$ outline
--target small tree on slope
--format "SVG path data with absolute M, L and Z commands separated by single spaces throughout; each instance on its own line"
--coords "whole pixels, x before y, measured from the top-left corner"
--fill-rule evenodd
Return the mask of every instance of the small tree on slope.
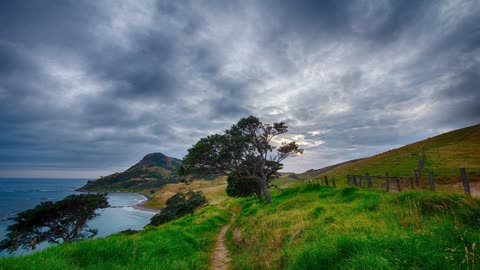
M 41 203 L 34 208 L 22 212 L 14 219 L 15 223 L 7 227 L 7 238 L 0 242 L 0 250 L 7 249 L 11 251 L 17 250 L 21 247 L 34 250 L 39 243 L 46 242 L 59 244 L 60 243 L 66 243 L 95 236 L 99 232 L 95 229 L 88 229 L 86 222 L 99 215 L 94 210 L 101 208 L 105 208 L 109 206 L 105 192 L 100 194 L 92 194 L 70 195 L 60 201 L 55 202 L 47 201 Z
M 281 146 L 275 148 L 271 143 L 274 138 L 288 131 L 288 127 L 282 122 L 270 124 L 264 124 L 256 117 L 251 116 L 243 118 L 229 129 L 223 135 L 216 134 L 201 138 L 193 147 L 188 150 L 188 154 L 183 159 L 179 174 L 183 176 L 193 173 L 222 174 L 245 180 L 254 180 L 258 185 L 265 196 L 267 203 L 271 203 L 271 198 L 267 183 L 269 178 L 277 175 L 278 171 L 283 168 L 282 161 L 288 157 L 303 153 L 303 151 L 296 142 L 282 142 Z

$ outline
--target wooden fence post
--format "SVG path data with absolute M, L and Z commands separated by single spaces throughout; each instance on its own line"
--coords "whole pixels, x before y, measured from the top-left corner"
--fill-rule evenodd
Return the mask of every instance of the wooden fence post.
M 417 169 L 420 173 L 423 169 L 424 167 L 424 159 L 422 159 L 418 161 L 418 165 Z
M 410 186 L 413 191 L 414 188 L 414 178 L 410 178 Z
M 467 177 L 465 168 L 460 168 L 460 172 L 464 188 L 464 191 L 467 197 L 471 197 L 470 188 Z
M 387 171 L 385 175 L 386 175 L 386 192 L 389 192 L 390 188 L 390 183 L 388 173 Z
M 400 181 L 398 177 L 396 179 L 397 184 L 398 192 L 402 192 L 401 191 Z
M 324 176 L 325 182 L 327 187 L 329 185 L 328 181 L 328 177 L 326 176 Z
M 366 177 L 368 189 L 369 188 L 373 187 L 372 186 L 371 177 L 370 179 L 369 173 L 366 173 Z
M 353 181 L 355 186 L 357 186 L 356 175 L 353 175 Z
M 419 184 L 419 188 L 422 189 L 423 189 L 423 185 L 422 180 L 421 171 L 419 170 L 417 170 L 417 175 Z
M 332 184 L 333 188 L 337 189 L 336 188 L 336 184 L 335 179 L 332 175 Z
M 417 169 L 413 170 L 415 182 L 416 187 L 418 188 L 419 186 L 419 184 L 417 176 L 417 170 L 415 170 Z
M 359 182 L 359 187 L 362 187 L 362 176 L 360 175 L 358 176 Z
M 435 185 L 434 180 L 433 173 L 430 169 L 429 173 L 430 187 L 431 192 L 432 191 L 435 191 Z

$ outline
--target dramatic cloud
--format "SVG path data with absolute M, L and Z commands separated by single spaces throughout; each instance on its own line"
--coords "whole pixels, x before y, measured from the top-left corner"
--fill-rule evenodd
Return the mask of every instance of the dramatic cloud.
M 478 1 L 145 1 L 21 1 L 0 2 L 0 176 L 60 176 L 93 177 L 125 169 L 147 153 L 158 151 L 180 159 L 201 136 L 223 131 L 242 117 L 253 114 L 268 122 L 285 121 L 292 131 L 283 139 L 298 141 L 305 149 L 305 156 L 287 161 L 286 170 L 299 172 L 373 154 L 453 129 L 480 123 L 480 5 Z

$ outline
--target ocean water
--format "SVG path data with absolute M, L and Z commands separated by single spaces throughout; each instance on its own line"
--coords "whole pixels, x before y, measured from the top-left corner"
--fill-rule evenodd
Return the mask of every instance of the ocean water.
M 39 203 L 43 201 L 58 201 L 71 194 L 82 194 L 74 190 L 86 184 L 87 179 L 18 179 L 0 178 L 0 239 L 3 239 L 6 233 L 7 226 L 14 223 L 10 218 L 15 217 L 18 213 L 34 207 Z M 146 200 L 145 196 L 133 193 L 109 193 L 108 200 L 111 207 L 98 210 L 99 216 L 89 222 L 88 224 L 90 228 L 95 228 L 99 230 L 97 237 L 103 237 L 118 232 L 129 229 L 138 230 L 142 229 L 150 220 L 154 213 L 140 210 L 131 207 Z M 29 253 L 22 250 L 14 253 L 14 255 L 19 255 Z M 37 250 L 42 249 L 49 246 L 43 243 Z M 0 253 L 0 256 L 10 255 L 5 251 Z

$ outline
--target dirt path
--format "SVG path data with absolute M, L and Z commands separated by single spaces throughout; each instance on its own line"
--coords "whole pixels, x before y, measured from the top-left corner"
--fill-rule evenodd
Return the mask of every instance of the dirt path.
M 215 247 L 211 256 L 211 262 L 210 269 L 215 270 L 226 270 L 230 269 L 230 259 L 228 250 L 225 244 L 225 237 L 226 233 L 233 222 L 235 217 L 233 213 L 228 225 L 224 226 L 218 235 L 217 238 Z

